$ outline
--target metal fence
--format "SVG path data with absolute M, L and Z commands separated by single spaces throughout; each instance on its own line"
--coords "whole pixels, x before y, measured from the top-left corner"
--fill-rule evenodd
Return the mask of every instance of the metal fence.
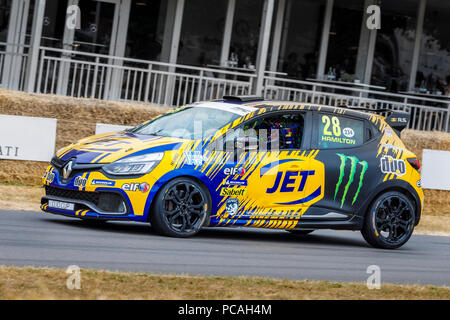
M 343 85 L 333 85 L 304 81 L 271 77 L 266 76 L 264 80 L 264 98 L 271 99 L 311 103 L 337 106 L 342 105 L 346 105 L 371 109 L 383 109 L 400 110 L 409 112 L 411 117 L 407 128 L 419 130 L 430 130 L 449 131 L 450 103 L 450 99 L 433 99 L 408 95 L 397 94 L 381 91 L 368 90 L 348 87 Z
M 255 75 L 253 74 L 172 64 L 86 53 L 49 48 L 41 48 L 36 91 L 40 93 L 48 93 L 82 97 L 127 101 L 138 101 L 169 105 L 181 105 L 200 100 L 216 99 L 228 94 L 241 95 L 250 94 Z
M 110 100 L 145 102 L 162 105 L 177 106 L 197 101 L 221 98 L 225 95 L 247 95 L 253 93 L 256 77 L 255 72 L 236 72 L 212 68 L 205 68 L 110 56 L 91 53 L 41 47 L 39 51 L 38 64 L 34 92 Z M 266 99 L 271 99 L 331 105 L 347 105 L 377 109 L 403 110 L 410 113 L 411 119 L 408 125 L 410 129 L 450 131 L 450 98 L 436 99 L 356 88 L 346 85 L 333 85 L 316 82 L 304 81 L 282 78 L 276 73 L 266 72 L 264 78 L 263 94 Z M 15 90 L 24 90 L 29 56 L 27 47 L 9 53 L 7 44 L 0 43 L 0 72 L 1 86 Z
M 29 46 L 20 46 L 3 42 L 0 42 L 0 87 L 5 88 L 16 90 L 23 90 L 25 86 L 26 76 L 26 68 L 28 61 L 28 56 Z

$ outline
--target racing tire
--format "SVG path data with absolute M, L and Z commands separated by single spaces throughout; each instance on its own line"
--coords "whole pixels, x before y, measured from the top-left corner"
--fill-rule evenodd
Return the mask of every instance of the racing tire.
M 403 193 L 395 191 L 389 191 L 378 196 L 369 208 L 361 232 L 365 240 L 373 247 L 387 249 L 395 249 L 400 247 L 406 243 L 413 233 L 415 222 L 415 206 L 412 200 Z
M 308 229 L 300 230 L 293 229 L 291 230 L 285 230 L 293 234 L 298 235 L 307 235 L 313 232 L 314 231 L 316 230 L 312 229 Z
M 211 206 L 211 198 L 209 192 L 204 186 L 193 179 L 182 177 L 170 181 L 161 188 L 155 197 L 150 215 L 150 223 L 153 229 L 158 233 L 167 236 L 184 238 L 196 235 L 205 223 L 206 219 L 210 216 Z

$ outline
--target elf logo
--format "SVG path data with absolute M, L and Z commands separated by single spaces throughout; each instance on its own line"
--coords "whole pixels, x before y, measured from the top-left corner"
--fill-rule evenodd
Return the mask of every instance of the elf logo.
M 225 168 L 223 172 L 226 175 L 234 175 L 238 174 L 239 176 L 243 176 L 246 172 L 245 168 L 243 167 L 238 167 L 240 168 L 233 167 L 235 168 Z
M 122 189 L 125 191 L 136 191 L 138 190 L 144 193 L 149 191 L 150 187 L 149 188 L 149 184 L 145 183 L 126 183 L 122 185 Z
M 384 173 L 394 174 L 398 176 L 403 176 L 406 172 L 406 166 L 404 161 L 400 159 L 395 159 L 390 156 L 385 156 L 380 159 L 380 163 L 381 171 Z

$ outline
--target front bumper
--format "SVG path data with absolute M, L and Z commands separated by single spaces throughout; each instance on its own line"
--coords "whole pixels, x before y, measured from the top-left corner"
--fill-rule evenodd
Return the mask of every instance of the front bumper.
M 69 217 L 85 219 L 106 220 L 117 220 L 136 221 L 136 216 L 132 215 L 121 216 L 107 215 L 102 215 L 92 211 L 88 210 L 82 210 L 72 211 L 60 209 L 52 208 L 48 207 L 48 204 L 41 204 L 41 210 L 48 213 L 56 214 L 65 216 Z
M 41 204 L 48 203 L 48 200 L 53 200 L 72 203 L 75 204 L 76 211 L 81 210 L 88 210 L 105 215 L 125 215 L 131 211 L 122 195 L 122 194 L 112 191 L 92 192 L 61 188 L 53 186 L 45 186 L 46 195 L 41 200 Z
M 91 192 L 67 189 L 51 186 L 45 186 L 46 194 L 45 196 L 41 198 L 41 209 L 46 212 L 68 216 L 88 219 L 123 220 L 135 220 L 136 217 L 132 214 L 130 214 L 130 208 L 124 198 L 120 193 L 112 191 L 110 192 L 103 191 L 99 192 Z M 74 204 L 74 210 L 69 210 L 49 207 L 49 200 L 59 201 Z

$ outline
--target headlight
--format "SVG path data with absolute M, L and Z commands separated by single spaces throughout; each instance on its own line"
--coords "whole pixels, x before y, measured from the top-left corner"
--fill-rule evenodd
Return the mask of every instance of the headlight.
M 103 166 L 103 169 L 106 173 L 114 175 L 137 175 L 149 173 L 160 161 L 163 157 L 164 153 L 151 153 L 148 154 L 126 158 L 122 159 L 110 164 Z

